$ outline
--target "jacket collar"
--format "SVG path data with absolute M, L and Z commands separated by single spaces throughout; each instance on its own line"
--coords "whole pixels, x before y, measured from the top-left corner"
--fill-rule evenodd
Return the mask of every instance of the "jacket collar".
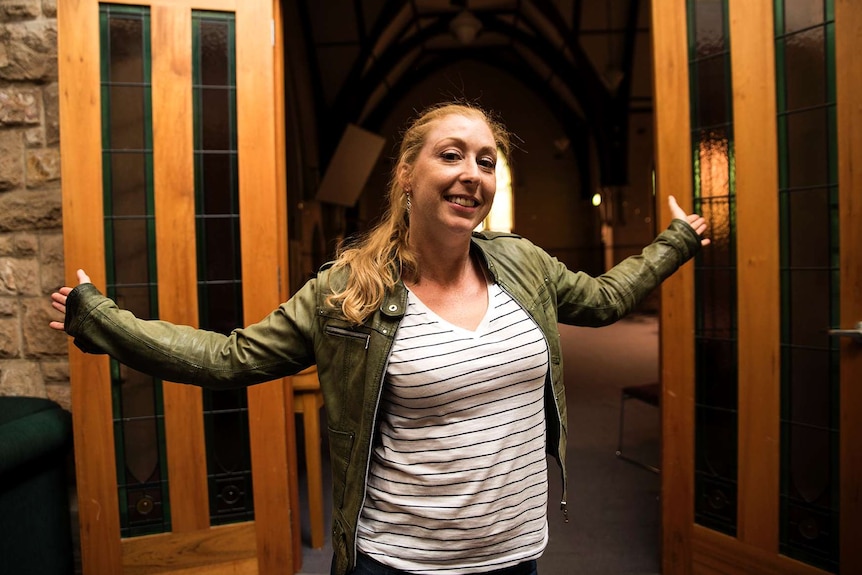
M 403 282 L 399 281 L 393 290 L 386 292 L 382 301 L 380 308 L 380 313 L 389 320 L 400 320 L 406 311 L 407 305 L 407 292 Z

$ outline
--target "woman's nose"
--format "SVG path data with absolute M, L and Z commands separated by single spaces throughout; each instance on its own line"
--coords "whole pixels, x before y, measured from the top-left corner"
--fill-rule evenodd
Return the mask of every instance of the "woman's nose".
M 474 183 L 478 181 L 479 177 L 479 170 L 478 166 L 475 162 L 471 161 L 466 161 L 464 165 L 461 176 L 461 180 L 467 183 Z

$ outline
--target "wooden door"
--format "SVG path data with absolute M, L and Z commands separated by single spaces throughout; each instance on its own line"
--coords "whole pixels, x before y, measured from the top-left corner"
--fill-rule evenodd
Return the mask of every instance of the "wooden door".
M 58 41 L 66 280 L 74 285 L 76 268 L 86 269 L 96 286 L 140 314 L 220 331 L 230 322 L 252 323 L 276 307 L 286 294 L 280 278 L 287 278 L 282 158 L 276 46 L 278 4 L 268 0 L 117 0 L 111 3 L 81 0 L 58 3 Z M 102 356 L 86 356 L 70 345 L 70 367 L 83 573 L 293 573 L 298 539 L 290 506 L 296 499 L 292 444 L 292 400 L 282 380 L 255 386 L 238 398 L 240 407 L 228 409 L 197 387 L 152 381 Z M 214 433 L 224 440 L 248 444 L 215 456 L 221 466 L 213 471 Z
M 672 193 L 709 218 L 714 244 L 661 288 L 662 459 L 662 573 L 818 574 L 862 572 L 862 458 L 862 343 L 851 337 L 830 337 L 829 330 L 853 328 L 862 320 L 862 174 L 862 122 L 859 32 L 862 27 L 862 5 L 854 0 L 831 0 L 810 2 L 731 0 L 652 1 L 658 202 L 661 206 Z

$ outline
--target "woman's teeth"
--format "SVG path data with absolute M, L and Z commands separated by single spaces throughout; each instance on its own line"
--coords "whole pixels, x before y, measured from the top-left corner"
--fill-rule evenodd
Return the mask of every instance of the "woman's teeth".
M 478 204 L 478 202 L 472 199 L 460 197 L 448 197 L 447 201 L 466 207 L 476 207 Z

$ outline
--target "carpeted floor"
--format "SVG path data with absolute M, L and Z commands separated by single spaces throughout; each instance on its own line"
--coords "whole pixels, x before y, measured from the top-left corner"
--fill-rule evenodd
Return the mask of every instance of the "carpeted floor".
M 539 564 L 539 575 L 657 575 L 659 571 L 659 476 L 616 457 L 620 408 L 620 391 L 625 386 L 650 383 L 658 379 L 658 325 L 655 316 L 635 315 L 613 325 L 599 329 L 560 327 L 563 340 L 569 421 L 568 447 L 569 487 L 568 495 L 569 523 L 565 523 L 559 508 L 561 481 L 555 462 L 550 461 L 549 545 Z M 626 454 L 657 465 L 659 453 L 659 417 L 657 409 L 637 401 L 628 401 L 626 405 L 624 448 Z M 328 544 L 318 551 L 304 546 L 302 575 L 328 575 L 331 551 Z M 309 542 L 307 508 L 301 508 L 304 541 Z

